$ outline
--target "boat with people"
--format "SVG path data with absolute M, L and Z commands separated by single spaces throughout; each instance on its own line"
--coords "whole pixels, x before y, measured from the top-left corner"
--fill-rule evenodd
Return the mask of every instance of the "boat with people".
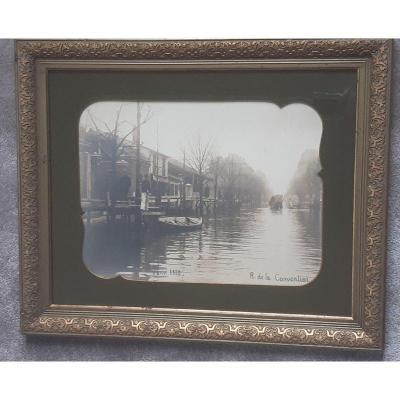
M 190 231 L 192 230 L 201 229 L 203 221 L 201 217 L 175 217 L 159 217 L 158 219 L 160 227 L 166 230 L 179 232 L 184 231 Z
M 281 211 L 283 207 L 283 195 L 278 194 L 272 196 L 269 202 L 269 204 L 271 211 Z

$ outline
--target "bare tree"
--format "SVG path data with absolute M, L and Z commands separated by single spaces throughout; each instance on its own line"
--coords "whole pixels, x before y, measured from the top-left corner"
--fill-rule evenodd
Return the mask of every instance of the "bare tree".
M 240 177 L 240 173 L 239 166 L 242 161 L 238 155 L 234 154 L 229 154 L 224 160 L 224 166 L 223 170 L 224 172 L 223 177 L 225 189 L 225 197 L 228 202 L 230 207 L 232 207 L 235 201 L 236 197 L 236 193 L 238 186 L 238 181 Z
M 203 187 L 206 176 L 211 158 L 212 152 L 212 144 L 211 140 L 205 141 L 202 138 L 199 134 L 196 139 L 189 145 L 189 151 L 187 155 L 186 162 L 190 168 L 194 170 L 198 177 L 200 199 L 200 211 L 202 215 L 203 209 Z
M 229 210 L 240 207 L 242 203 L 246 206 L 254 207 L 262 205 L 270 195 L 270 189 L 269 184 L 265 176 L 253 170 L 246 160 L 236 154 L 230 154 L 224 158 L 221 158 L 218 169 L 219 173 L 218 185 L 224 194 L 224 205 L 227 205 Z
M 320 169 L 321 169 L 318 152 L 312 149 L 310 149 L 303 152 L 298 163 L 296 171 L 291 180 L 286 196 L 289 198 L 296 198 L 300 206 L 315 207 L 319 208 L 322 188 L 322 181 L 319 175 Z
M 222 157 L 214 153 L 214 154 L 211 155 L 210 159 L 209 168 L 209 172 L 213 179 L 214 187 L 214 199 L 215 197 L 214 206 L 214 211 L 215 211 L 217 203 L 218 195 L 219 184 L 219 180 L 222 174 L 223 161 Z
M 150 120 L 151 114 L 150 108 L 148 108 L 145 118 L 141 118 L 141 112 L 144 104 L 137 102 L 137 113 L 136 124 L 131 124 L 128 120 L 121 121 L 120 115 L 124 105 L 122 102 L 116 112 L 114 124 L 111 128 L 107 123 L 96 116 L 93 115 L 90 107 L 87 111 L 87 115 L 97 136 L 97 145 L 102 155 L 111 161 L 111 189 L 116 182 L 116 165 L 123 151 L 123 145 L 131 134 L 137 149 L 138 162 L 140 163 L 140 127 Z M 121 127 L 125 124 L 131 125 L 130 129 L 123 131 Z M 139 170 L 137 174 L 141 174 Z

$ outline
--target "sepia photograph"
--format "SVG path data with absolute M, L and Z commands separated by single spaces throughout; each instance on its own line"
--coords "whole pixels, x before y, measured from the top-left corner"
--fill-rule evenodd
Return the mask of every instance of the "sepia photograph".
M 283 107 L 264 101 L 104 101 L 91 104 L 82 112 L 79 123 L 80 193 L 84 231 L 83 256 L 86 267 L 97 277 L 108 279 L 118 276 L 135 281 L 287 286 L 303 286 L 313 281 L 321 270 L 322 186 L 319 151 L 323 127 L 319 114 L 311 106 L 300 103 L 292 103 Z

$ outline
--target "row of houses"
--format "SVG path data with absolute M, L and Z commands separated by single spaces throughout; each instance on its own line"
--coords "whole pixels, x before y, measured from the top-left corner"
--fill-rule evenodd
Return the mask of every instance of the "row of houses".
M 83 136 L 80 143 L 80 173 L 81 199 L 86 201 L 103 200 L 113 197 L 117 200 L 124 200 L 135 197 L 136 189 L 137 165 L 137 149 L 132 142 L 125 141 L 118 154 L 118 158 L 114 160 L 106 156 L 93 142 L 87 141 Z M 167 198 L 172 200 L 181 198 L 192 199 L 199 197 L 199 177 L 197 173 L 179 161 L 158 151 L 142 145 L 140 149 L 140 169 L 139 174 L 141 185 L 141 192 L 146 192 L 151 196 L 162 198 Z M 204 185 L 204 190 L 207 197 L 213 197 L 211 178 Z

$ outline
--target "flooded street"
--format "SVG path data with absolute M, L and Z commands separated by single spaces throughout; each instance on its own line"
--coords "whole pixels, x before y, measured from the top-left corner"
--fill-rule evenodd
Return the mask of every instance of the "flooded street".
M 127 279 L 152 281 L 204 283 L 267 285 L 303 285 L 313 280 L 319 273 L 321 262 L 321 218 L 319 210 L 285 208 L 277 213 L 267 208 L 249 210 L 243 210 L 237 215 L 211 217 L 205 219 L 201 230 L 189 232 L 162 234 L 154 231 L 146 233 L 139 238 L 125 232 L 110 232 L 110 227 L 106 224 L 93 224 L 85 227 L 84 260 L 89 270 L 98 277 L 109 278 L 120 275 Z

